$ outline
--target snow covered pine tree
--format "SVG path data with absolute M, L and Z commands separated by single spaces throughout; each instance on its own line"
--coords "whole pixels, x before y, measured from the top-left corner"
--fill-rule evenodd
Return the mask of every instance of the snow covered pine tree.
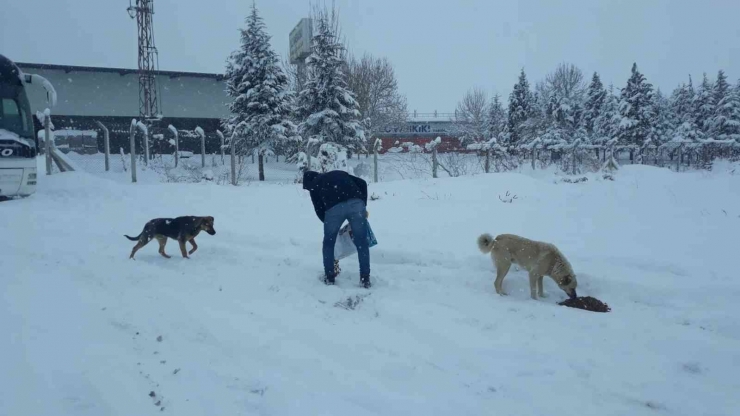
M 705 72 L 703 75 L 702 83 L 699 87 L 695 96 L 693 105 L 694 111 L 695 123 L 701 130 L 705 138 L 709 138 L 711 133 L 711 122 L 715 111 L 714 86 L 709 80 Z
M 508 120 L 508 127 L 510 135 L 510 143 L 518 146 L 523 139 L 523 126 L 531 114 L 532 108 L 532 96 L 524 69 L 522 69 L 519 78 L 518 82 L 514 87 L 509 97 Z
M 622 89 L 619 107 L 619 111 L 621 118 L 618 136 L 620 145 L 624 145 L 631 146 L 630 153 L 630 157 L 634 163 L 634 151 L 635 147 L 641 147 L 648 140 L 652 139 L 653 107 L 652 109 L 653 95 L 653 87 L 638 70 L 636 63 L 634 63 L 631 72 L 631 76 L 628 81 L 626 86 Z
M 495 94 L 489 106 L 488 115 L 486 121 L 486 137 L 488 140 L 493 139 L 500 140 L 502 134 L 505 131 L 507 119 L 506 113 L 500 100 L 500 95 Z
M 740 82 L 732 89 L 727 82 L 723 71 L 719 71 L 718 77 L 715 83 L 715 98 L 716 104 L 714 117 L 711 122 L 711 128 L 716 140 L 734 140 L 740 142 Z
M 251 14 L 247 19 L 247 30 L 241 30 L 241 47 L 230 55 L 227 61 L 226 75 L 228 95 L 234 99 L 229 106 L 231 115 L 223 121 L 223 126 L 230 136 L 238 140 L 235 144 L 241 155 L 250 150 L 258 152 L 259 170 L 259 180 L 264 182 L 264 158 L 266 154 L 273 153 L 275 148 L 288 141 L 299 141 L 296 127 L 290 120 L 291 101 L 287 77 L 280 66 L 278 56 L 270 47 L 270 38 L 254 3 Z
M 594 127 L 593 136 L 591 141 L 595 144 L 605 146 L 613 139 L 617 137 L 620 119 L 618 99 L 614 93 L 614 88 L 611 84 L 606 94 L 599 114 L 594 121 Z M 604 148 L 602 161 L 606 161 L 608 149 Z
M 584 126 L 588 135 L 593 141 L 594 135 L 594 125 L 597 119 L 601 114 L 603 106 L 607 96 L 607 93 L 599 77 L 598 73 L 594 72 L 592 79 L 587 91 L 587 100 L 585 104 L 585 109 L 583 117 Z
M 346 149 L 357 151 L 362 149 L 365 136 L 358 105 L 353 95 L 348 89 L 343 68 L 342 53 L 344 49 L 338 38 L 338 27 L 335 13 L 330 14 L 325 10 L 318 10 L 313 20 L 316 32 L 312 40 L 312 53 L 307 59 L 308 78 L 304 89 L 299 93 L 297 113 L 300 120 L 299 131 L 306 142 L 320 144 L 319 159 L 323 161 L 321 170 L 346 169 Z M 332 156 L 331 152 L 343 153 Z

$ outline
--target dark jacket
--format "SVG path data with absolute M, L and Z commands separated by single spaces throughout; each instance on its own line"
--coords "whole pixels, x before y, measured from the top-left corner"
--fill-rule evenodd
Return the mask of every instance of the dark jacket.
M 367 207 L 367 183 L 362 179 L 349 174 L 343 171 L 337 170 L 321 174 L 311 171 L 305 171 L 303 178 L 303 188 L 309 191 L 318 218 L 323 222 L 324 220 L 326 211 L 338 204 L 353 199 L 361 199 Z

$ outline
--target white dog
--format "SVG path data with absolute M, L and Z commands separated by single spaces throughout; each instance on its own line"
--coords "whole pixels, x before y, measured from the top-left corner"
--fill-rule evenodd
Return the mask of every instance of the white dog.
M 513 262 L 529 272 L 530 291 L 532 299 L 539 297 L 545 297 L 543 290 L 543 276 L 550 276 L 570 298 L 576 298 L 577 280 L 569 262 L 561 252 L 553 245 L 548 243 L 530 240 L 516 235 L 508 234 L 502 234 L 494 238 L 489 234 L 482 234 L 477 241 L 480 251 L 485 254 L 490 253 L 497 271 L 497 275 L 494 284 L 496 292 L 500 295 L 506 295 L 502 288 L 503 279 L 507 274 Z

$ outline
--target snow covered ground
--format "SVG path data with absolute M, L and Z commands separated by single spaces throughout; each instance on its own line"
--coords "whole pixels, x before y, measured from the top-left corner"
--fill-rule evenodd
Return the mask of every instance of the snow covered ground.
M 327 287 L 319 282 L 321 224 L 315 217 L 308 194 L 294 184 L 253 184 L 237 188 L 212 184 L 125 183 L 79 172 L 40 177 L 37 195 L 0 204 L 0 285 L 0 414 L 5 415 L 417 415 L 735 415 L 740 407 L 740 305 L 740 277 L 735 269 L 740 231 L 740 177 L 725 172 L 678 174 L 652 167 L 626 166 L 609 182 L 592 175 L 587 183 L 558 183 L 551 172 L 496 174 L 440 179 L 396 181 L 369 185 L 380 199 L 369 204 L 370 220 L 380 245 L 371 249 L 374 289 L 359 289 L 356 256 L 343 261 L 338 287 Z M 596 297 L 611 305 L 611 313 L 599 314 L 557 306 L 565 296 L 550 279 L 545 280 L 546 299 L 531 301 L 525 272 L 512 269 L 504 284 L 508 297 L 494 295 L 491 259 L 479 253 L 474 240 L 481 232 L 513 233 L 558 244 L 578 273 L 579 295 Z M 127 259 L 132 245 L 122 234 L 136 235 L 150 218 L 182 215 L 214 215 L 216 236 L 198 236 L 199 249 L 189 261 L 178 257 L 176 243 L 168 244 L 169 260 L 158 256 L 155 242 L 138 252 L 136 261 Z M 501 201 L 507 191 L 518 197 L 509 204 Z

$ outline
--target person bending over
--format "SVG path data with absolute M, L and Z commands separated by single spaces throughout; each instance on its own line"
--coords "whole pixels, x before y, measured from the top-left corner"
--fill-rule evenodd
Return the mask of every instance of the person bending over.
M 337 238 L 340 229 L 345 220 L 349 222 L 352 232 L 353 241 L 357 249 L 360 269 L 360 284 L 367 289 L 371 286 L 370 279 L 370 263 L 367 218 L 367 183 L 362 179 L 339 170 L 335 170 L 321 174 L 313 171 L 305 171 L 303 178 L 303 189 L 309 191 L 316 214 L 324 225 L 323 253 L 324 281 L 327 285 L 333 285 L 336 277 L 334 251 Z

